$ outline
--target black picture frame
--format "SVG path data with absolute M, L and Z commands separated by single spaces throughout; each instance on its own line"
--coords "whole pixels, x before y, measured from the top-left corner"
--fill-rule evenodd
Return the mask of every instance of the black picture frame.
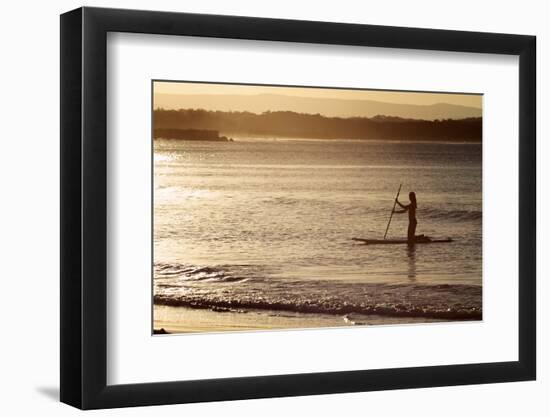
M 289 20 L 96 8 L 84 7 L 61 15 L 61 307 L 60 311 L 61 325 L 61 401 L 82 409 L 105 408 L 321 394 L 534 380 L 536 376 L 536 70 L 536 38 L 531 36 Z M 119 32 L 327 44 L 516 55 L 519 59 L 519 348 L 519 361 L 437 366 L 264 376 L 107 386 L 107 182 L 106 41 L 108 32 Z

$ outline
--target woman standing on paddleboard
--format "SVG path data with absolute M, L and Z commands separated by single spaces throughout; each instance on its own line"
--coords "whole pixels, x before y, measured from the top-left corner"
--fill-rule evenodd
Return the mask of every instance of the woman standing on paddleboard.
M 415 240 L 415 235 L 417 223 L 416 214 L 417 205 L 415 192 L 409 192 L 410 205 L 404 205 L 398 201 L 396 197 L 396 203 L 404 210 L 398 211 L 393 211 L 396 213 L 404 213 L 408 211 L 409 217 L 409 223 L 408 228 L 407 239 L 409 243 L 413 243 Z

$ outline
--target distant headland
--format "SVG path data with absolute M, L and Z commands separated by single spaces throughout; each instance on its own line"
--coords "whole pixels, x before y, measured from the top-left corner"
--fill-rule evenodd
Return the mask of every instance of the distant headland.
M 155 128 L 153 133 L 154 139 L 166 139 L 189 140 L 212 141 L 231 142 L 234 140 L 225 136 L 220 136 L 218 130 L 198 129 L 163 128 Z
M 166 138 L 192 140 L 232 141 L 227 136 L 220 136 L 220 131 L 225 135 L 265 136 L 312 138 L 327 139 L 374 139 L 407 140 L 448 141 L 482 142 L 482 117 L 472 117 L 461 119 L 421 120 L 379 115 L 374 117 L 329 117 L 318 114 L 299 113 L 288 111 L 263 112 L 265 113 L 211 111 L 200 109 L 185 109 L 175 110 L 155 109 L 153 113 L 154 138 Z

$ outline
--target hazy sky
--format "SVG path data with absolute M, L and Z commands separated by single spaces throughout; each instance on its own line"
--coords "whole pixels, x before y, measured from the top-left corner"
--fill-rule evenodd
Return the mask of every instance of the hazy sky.
M 439 103 L 445 103 L 478 108 L 482 109 L 482 96 L 478 94 L 461 94 L 427 93 L 368 90 L 351 90 L 341 89 L 319 88 L 277 87 L 216 84 L 173 82 L 154 82 L 154 94 L 214 95 L 243 95 L 276 94 L 288 96 L 318 98 L 331 98 L 351 100 L 371 100 L 389 103 L 404 104 L 427 105 Z

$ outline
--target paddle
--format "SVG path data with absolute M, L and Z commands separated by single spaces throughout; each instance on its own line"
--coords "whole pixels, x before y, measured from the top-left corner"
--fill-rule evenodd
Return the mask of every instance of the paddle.
M 396 204 L 397 204 L 397 200 L 399 196 L 402 185 L 403 184 L 400 184 L 394 203 L 389 220 L 384 236 L 384 240 L 385 240 L 389 229 L 394 212 Z

